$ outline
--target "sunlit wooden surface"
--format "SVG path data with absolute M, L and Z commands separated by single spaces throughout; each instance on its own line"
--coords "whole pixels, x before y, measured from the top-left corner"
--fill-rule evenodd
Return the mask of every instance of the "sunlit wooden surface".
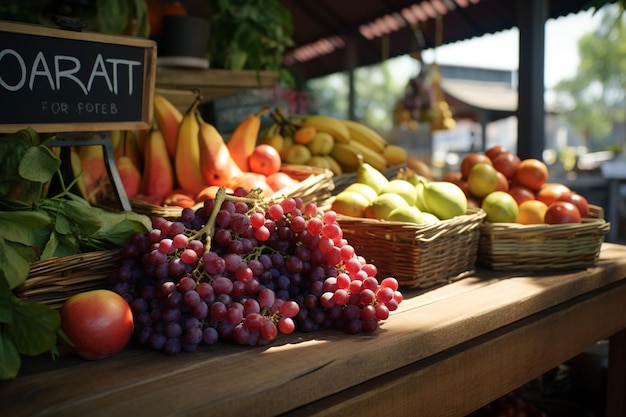
M 405 300 L 376 333 L 353 336 L 330 330 L 280 337 L 272 346 L 255 348 L 237 346 L 225 342 L 190 353 L 171 357 L 137 347 L 130 347 L 115 357 L 95 362 L 88 362 L 66 354 L 53 362 L 46 356 L 25 359 L 17 380 L 0 382 L 0 416 L 112 416 L 116 415 L 219 416 L 329 415 L 424 416 L 462 416 L 521 385 L 581 352 L 599 340 L 611 338 L 608 416 L 624 416 L 626 337 L 626 246 L 606 243 L 603 247 L 598 267 L 563 273 L 513 273 L 479 270 L 470 277 L 426 292 L 404 290 Z

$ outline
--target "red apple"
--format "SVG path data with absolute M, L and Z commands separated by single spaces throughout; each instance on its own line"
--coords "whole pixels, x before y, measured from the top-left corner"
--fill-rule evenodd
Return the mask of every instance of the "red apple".
M 60 311 L 61 319 L 61 329 L 73 344 L 77 354 L 85 359 L 92 360 L 102 359 L 116 354 L 126 347 L 132 337 L 134 326 L 132 311 L 127 301 L 118 294 L 110 290 L 98 289 L 76 294 L 69 297 L 63 305 Z
M 566 201 L 571 203 L 577 206 L 580 212 L 582 218 L 589 217 L 589 204 L 587 199 L 582 195 L 575 192 L 571 192 L 571 193 L 559 196 L 556 201 Z
M 564 201 L 556 201 L 550 205 L 544 215 L 544 222 L 548 224 L 581 223 L 581 216 L 577 207 L 572 203 Z

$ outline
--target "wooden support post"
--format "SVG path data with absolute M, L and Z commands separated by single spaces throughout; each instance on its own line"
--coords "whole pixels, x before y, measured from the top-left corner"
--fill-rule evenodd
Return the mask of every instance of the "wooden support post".
M 545 145 L 544 70 L 544 54 L 545 24 L 548 14 L 548 0 L 518 0 L 517 5 L 519 36 L 519 63 L 518 106 L 517 114 L 518 124 L 517 154 L 523 159 L 530 158 L 541 159 Z
M 626 330 L 624 328 L 609 338 L 609 360 L 607 380 L 606 417 L 622 417 L 626 415 Z

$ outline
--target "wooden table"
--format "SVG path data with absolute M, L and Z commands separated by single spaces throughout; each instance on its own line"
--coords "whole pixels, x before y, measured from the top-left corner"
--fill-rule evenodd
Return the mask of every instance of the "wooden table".
M 236 346 L 225 342 L 190 353 L 170 357 L 133 346 L 110 359 L 89 362 L 64 354 L 53 363 L 48 356 L 25 358 L 20 375 L 15 380 L 0 382 L 0 416 L 109 416 L 122 415 L 179 416 L 296 416 L 348 415 L 395 416 L 462 416 L 503 395 L 573 357 L 598 341 L 610 338 L 607 416 L 626 416 L 626 246 L 605 243 L 597 267 L 566 273 L 511 273 L 480 270 L 473 276 L 427 292 L 404 291 L 405 299 L 401 306 L 376 333 L 353 336 L 330 330 L 282 337 L 271 346 L 254 348 Z

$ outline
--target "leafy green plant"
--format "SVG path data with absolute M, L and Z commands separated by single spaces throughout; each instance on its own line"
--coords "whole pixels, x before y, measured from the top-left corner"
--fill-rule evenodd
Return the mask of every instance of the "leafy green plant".
M 58 27 L 58 22 L 54 19 L 60 16 L 74 20 L 82 25 L 84 30 L 117 35 L 127 35 L 147 38 L 150 32 L 146 0 L 24 0 L 18 3 L 12 2 L 0 2 L 0 20 L 6 20 L 19 22 L 40 24 L 51 27 Z
M 60 317 L 57 311 L 43 304 L 20 299 L 11 291 L 27 280 L 32 261 L 66 256 L 84 252 L 121 248 L 127 243 L 134 232 L 145 233 L 152 227 L 149 217 L 132 212 L 111 212 L 91 205 L 83 198 L 70 192 L 74 182 L 65 186 L 60 169 L 61 161 L 31 127 L 0 138 L 0 379 L 10 379 L 16 377 L 21 365 L 21 355 L 38 355 L 49 350 L 54 358 L 57 354 L 56 344 L 59 337 L 68 343 L 60 329 Z M 59 177 L 62 191 L 56 196 L 45 196 L 46 186 L 55 174 Z
M 281 81 L 289 85 L 293 85 L 293 78 L 283 64 L 283 57 L 288 48 L 294 44 L 292 39 L 293 27 L 291 13 L 277 0 L 209 0 L 212 12 L 210 21 L 211 29 L 209 44 L 209 53 L 212 67 L 236 70 L 247 68 L 259 71 L 264 70 L 279 71 Z

